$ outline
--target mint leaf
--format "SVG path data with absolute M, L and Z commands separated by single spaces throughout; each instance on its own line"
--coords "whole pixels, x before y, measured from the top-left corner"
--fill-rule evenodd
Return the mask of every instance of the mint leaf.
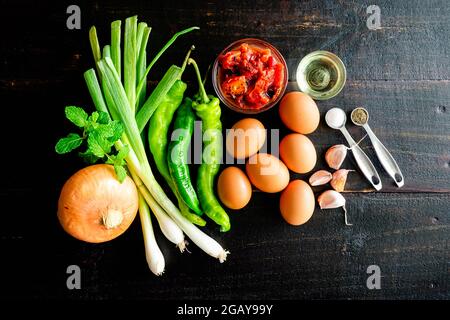
M 114 120 L 109 123 L 108 126 L 112 132 L 112 134 L 109 138 L 110 141 L 114 143 L 115 142 L 120 139 L 124 131 L 124 128 L 121 122 L 117 121 Z
M 77 148 L 82 144 L 83 140 L 84 139 L 77 134 L 75 133 L 70 133 L 67 137 L 63 138 L 60 139 L 57 143 L 55 147 L 55 151 L 59 154 L 64 154 L 69 152 Z
M 114 169 L 118 180 L 121 184 L 124 181 L 127 175 L 126 168 L 125 170 L 124 166 L 116 165 L 114 165 Z
M 116 156 L 112 155 L 110 156 L 109 156 L 105 162 L 107 164 L 109 164 L 114 165 L 116 161 Z
M 113 130 L 107 125 L 98 125 L 96 129 L 95 130 L 96 134 L 100 136 L 105 140 L 109 138 L 113 135 Z
M 104 147 L 104 143 L 102 138 L 94 131 L 94 132 L 89 133 L 87 141 L 88 143 L 88 149 L 91 153 L 99 158 L 103 158 L 104 157 L 107 152 L 108 154 L 110 150 L 106 150 L 102 147 Z
M 85 127 L 87 124 L 88 115 L 82 108 L 74 106 L 67 106 L 65 109 L 65 114 L 67 119 L 79 127 Z
M 102 111 L 98 111 L 99 115 L 97 122 L 100 124 L 107 124 L 111 121 L 110 120 L 108 113 Z
M 97 123 L 97 119 L 98 120 L 100 115 L 99 114 L 97 111 L 93 111 L 95 112 L 92 112 L 91 116 L 89 116 L 88 121 L 92 123 Z
M 115 158 L 116 163 L 119 164 L 124 165 L 125 163 L 124 159 L 129 153 L 129 147 L 128 145 L 124 145 L 119 151 L 117 154 L 117 156 Z
M 88 150 L 84 152 L 80 152 L 79 155 L 85 162 L 89 164 L 93 164 L 97 162 L 99 159 L 98 157 L 93 154 L 92 153 L 92 152 Z

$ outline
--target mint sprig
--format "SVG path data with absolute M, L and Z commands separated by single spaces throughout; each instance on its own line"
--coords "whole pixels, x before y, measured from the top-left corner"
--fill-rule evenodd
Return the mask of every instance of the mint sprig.
M 81 136 L 79 133 L 71 133 L 58 141 L 55 147 L 55 151 L 59 154 L 65 154 L 77 149 L 84 144 L 86 148 L 84 152 L 79 152 L 79 156 L 87 162 L 91 164 L 99 161 L 103 161 L 114 166 L 115 172 L 119 181 L 123 182 L 127 175 L 125 159 L 129 152 L 129 148 L 127 145 L 118 150 L 113 146 L 121 137 L 124 131 L 123 125 L 119 121 L 111 120 L 107 113 L 95 111 L 89 116 L 81 107 L 69 106 L 65 108 L 66 118 L 82 130 Z

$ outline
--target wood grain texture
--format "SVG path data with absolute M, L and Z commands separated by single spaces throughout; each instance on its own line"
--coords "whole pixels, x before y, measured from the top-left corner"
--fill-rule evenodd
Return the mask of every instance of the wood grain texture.
M 135 299 L 352 299 L 450 299 L 449 248 L 450 206 L 450 70 L 448 66 L 450 47 L 450 8 L 445 0 L 376 1 L 382 11 L 382 28 L 373 32 L 367 29 L 365 8 L 373 1 L 316 0 L 300 1 L 146 1 L 78 1 L 82 11 L 82 30 L 69 31 L 65 26 L 69 1 L 35 4 L 31 1 L 2 1 L 0 13 L 0 101 L 6 138 L 2 142 L 0 202 L 6 220 L 0 224 L 0 244 L 5 262 L 0 266 L 1 298 Z M 255 192 L 249 206 L 238 212 L 231 212 L 232 232 L 221 235 L 210 222 L 206 230 L 233 252 L 225 264 L 218 264 L 191 244 L 192 254 L 180 254 L 157 232 L 157 238 L 166 258 L 167 271 L 163 278 L 155 278 L 146 266 L 139 220 L 135 221 L 129 231 L 113 242 L 99 245 L 84 244 L 67 236 L 58 225 L 55 212 L 60 188 L 66 179 L 83 165 L 75 156 L 59 157 L 52 150 L 57 138 L 67 133 L 69 123 L 64 120 L 63 107 L 69 104 L 92 107 L 81 73 L 93 65 L 87 35 L 91 24 L 97 25 L 101 43 L 109 42 L 109 23 L 136 13 L 153 27 L 149 48 L 151 55 L 175 32 L 186 26 L 199 25 L 202 31 L 181 38 L 151 71 L 149 86 L 153 88 L 169 64 L 181 62 L 186 50 L 193 42 L 196 46 L 195 56 L 203 70 L 229 42 L 245 37 L 260 37 L 272 43 L 286 56 L 290 74 L 289 90 L 296 90 L 295 67 L 304 54 L 317 49 L 330 50 L 339 55 L 347 65 L 348 81 L 341 94 L 330 100 L 318 103 L 322 117 L 330 107 L 338 106 L 349 112 L 356 106 L 365 106 L 370 113 L 371 127 L 397 160 L 405 176 L 406 185 L 401 189 L 396 188 L 382 169 L 368 141 L 361 143 L 379 170 L 385 188 L 376 194 L 359 173 L 352 173 L 347 184 L 347 207 L 353 227 L 345 227 L 341 210 L 316 211 L 308 224 L 298 228 L 287 226 L 278 214 L 278 196 Z M 322 124 L 310 137 L 316 146 L 319 158 L 317 169 L 324 168 L 323 153 L 330 145 L 344 142 L 340 134 Z M 77 263 L 82 269 L 82 290 L 66 290 L 66 267 Z M 380 265 L 382 273 L 382 290 L 368 290 L 366 268 L 372 264 Z M 278 118 L 276 108 L 257 116 L 269 128 L 280 129 L 281 138 L 288 133 Z M 224 128 L 229 128 L 242 116 L 223 107 Z M 356 140 L 364 135 L 361 129 L 349 124 L 348 129 Z M 347 169 L 356 167 L 350 155 L 344 164 Z M 196 83 L 192 73 L 186 79 L 190 85 Z M 293 175 L 306 180 L 310 175 Z

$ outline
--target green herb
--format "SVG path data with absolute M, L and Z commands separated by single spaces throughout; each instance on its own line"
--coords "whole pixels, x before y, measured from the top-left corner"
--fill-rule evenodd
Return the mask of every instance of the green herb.
M 128 155 L 129 149 L 127 145 L 119 149 L 114 148 L 115 152 L 112 151 L 115 144 L 121 137 L 124 131 L 123 125 L 117 120 L 112 121 L 107 113 L 100 111 L 96 111 L 89 115 L 80 107 L 68 106 L 65 110 L 66 118 L 82 130 L 82 134 L 75 133 L 71 133 L 58 141 L 55 147 L 55 151 L 59 154 L 63 154 L 68 153 L 80 147 L 85 141 L 86 151 L 78 153 L 82 158 L 89 163 L 94 163 L 100 160 L 104 160 L 113 165 L 118 179 L 121 183 L 125 179 L 126 175 L 125 164 L 124 158 Z

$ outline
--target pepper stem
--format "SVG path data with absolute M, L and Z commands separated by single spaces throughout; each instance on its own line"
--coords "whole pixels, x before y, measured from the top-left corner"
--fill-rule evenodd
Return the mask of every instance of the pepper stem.
M 192 64 L 195 70 L 199 86 L 199 93 L 201 97 L 202 101 L 202 103 L 209 103 L 210 101 L 205 90 L 198 66 L 195 61 L 191 58 L 188 59 L 188 64 L 190 65 Z
M 181 72 L 179 78 L 180 80 L 182 75 L 185 70 L 188 60 L 190 57 L 192 51 L 195 50 L 195 46 L 193 44 L 190 49 L 187 53 L 184 60 L 182 65 L 181 68 Z

